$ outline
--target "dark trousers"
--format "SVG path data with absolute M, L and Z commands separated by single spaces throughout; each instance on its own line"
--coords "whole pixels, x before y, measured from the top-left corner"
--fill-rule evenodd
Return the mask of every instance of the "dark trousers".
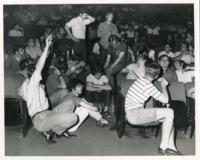
M 110 94 L 111 95 L 109 90 L 103 90 L 101 91 L 86 91 L 86 100 L 90 102 L 103 102 L 105 106 L 109 106 L 108 107 L 111 105 L 111 98 Z
M 103 69 L 103 67 L 105 63 L 107 55 L 102 53 L 100 55 L 94 54 L 92 54 L 89 58 L 89 64 L 91 68 L 96 68 L 97 67 Z
M 87 53 L 86 44 L 84 39 L 79 39 L 80 42 L 74 42 L 74 50 L 75 54 L 79 56 L 86 64 L 87 62 Z
M 106 70 L 106 74 L 112 87 L 112 89 L 114 92 L 116 88 L 115 87 L 116 77 L 119 72 L 123 69 L 124 65 L 120 64 L 117 64 L 116 66 L 112 68 L 110 67 L 109 66 Z

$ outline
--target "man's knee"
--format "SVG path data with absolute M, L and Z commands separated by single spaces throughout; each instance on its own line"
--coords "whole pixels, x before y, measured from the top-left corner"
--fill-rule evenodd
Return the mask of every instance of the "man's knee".
M 174 119 L 174 113 L 173 109 L 169 108 L 167 110 L 167 115 L 173 119 Z

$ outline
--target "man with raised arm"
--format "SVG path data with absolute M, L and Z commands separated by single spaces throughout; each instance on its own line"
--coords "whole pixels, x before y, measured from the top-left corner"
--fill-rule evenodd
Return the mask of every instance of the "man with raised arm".
M 76 114 L 55 110 L 49 110 L 49 105 L 44 89 L 44 85 L 40 84 L 40 82 L 42 79 L 41 73 L 45 64 L 46 59 L 48 55 L 48 50 L 52 42 L 52 37 L 51 35 L 47 38 L 46 42 L 46 46 L 36 65 L 30 63 L 30 61 L 25 60 L 21 62 L 20 68 L 26 78 L 22 85 L 19 89 L 19 94 L 26 102 L 29 114 L 32 119 L 33 125 L 36 130 L 42 132 L 41 134 L 45 137 L 48 143 L 53 143 L 57 142 L 53 139 L 54 137 L 54 133 L 67 138 L 71 136 L 65 131 L 69 128 L 75 124 L 78 120 L 78 118 Z

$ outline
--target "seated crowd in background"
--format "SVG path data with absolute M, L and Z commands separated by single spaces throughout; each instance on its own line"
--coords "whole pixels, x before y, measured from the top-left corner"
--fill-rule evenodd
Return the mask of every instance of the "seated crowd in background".
M 115 119 L 109 119 L 114 113 L 114 109 L 111 104 L 113 95 L 117 90 L 117 75 L 120 73 L 127 74 L 125 78 L 136 80 L 144 76 L 146 67 L 153 62 L 161 67 L 162 77 L 166 79 L 169 84 L 177 82 L 188 83 L 193 81 L 194 75 L 194 59 L 193 38 L 191 34 L 181 37 L 182 33 L 174 32 L 174 35 L 179 33 L 179 37 L 175 41 L 179 39 L 180 43 L 173 42 L 165 37 L 161 37 L 159 32 L 163 30 L 157 25 L 149 25 L 142 27 L 136 24 L 117 25 L 113 23 L 114 14 L 110 11 L 105 14 L 105 21 L 100 22 L 96 27 L 96 40 L 87 41 L 85 35 L 78 34 L 79 38 L 74 37 L 75 31 L 73 27 L 77 25 L 78 21 L 83 21 L 86 27 L 96 19 L 84 13 L 62 25 L 56 25 L 53 27 L 46 27 L 38 37 L 29 37 L 23 45 L 13 46 L 13 53 L 5 53 L 4 67 L 5 65 L 5 74 L 11 70 L 13 74 L 19 74 L 26 75 L 28 70 L 25 70 L 28 65 L 30 68 L 29 61 L 33 64 L 40 64 L 41 58 L 44 53 L 46 47 L 48 46 L 48 54 L 43 65 L 40 69 L 43 78 L 37 76 L 37 82 L 42 79 L 42 83 L 45 87 L 46 94 L 42 94 L 48 96 L 43 99 L 49 98 L 49 104 L 45 103 L 46 109 L 49 105 L 54 109 L 46 115 L 55 114 L 64 110 L 74 119 L 70 119 L 70 125 L 66 124 L 60 131 L 54 129 L 61 124 L 62 120 L 54 125 L 46 127 L 39 126 L 36 121 L 34 124 L 37 130 L 45 132 L 51 129 L 55 130 L 58 136 L 70 137 L 70 132 L 76 131 L 88 115 L 97 120 L 97 125 L 102 126 L 108 125 L 109 122 L 114 123 Z M 13 37 L 24 36 L 22 28 L 16 25 L 14 30 L 9 31 L 8 35 Z M 156 45 L 150 40 L 155 36 L 166 42 L 164 44 Z M 161 149 L 160 152 L 163 152 L 167 145 L 164 141 Z M 45 42 L 49 35 L 53 35 L 51 42 Z M 21 91 L 22 96 L 27 100 L 26 93 Z M 99 101 L 101 101 L 101 107 L 96 107 Z M 71 126 L 73 126 L 66 132 L 63 131 Z M 67 109 L 65 104 L 69 104 Z M 35 114 L 30 111 L 32 116 Z M 76 115 L 78 115 L 79 121 L 77 119 Z M 54 142 L 51 138 L 50 142 Z M 33 119 L 40 119 L 36 117 Z M 72 33 L 70 30 L 72 27 Z M 93 47 L 88 47 L 90 45 Z

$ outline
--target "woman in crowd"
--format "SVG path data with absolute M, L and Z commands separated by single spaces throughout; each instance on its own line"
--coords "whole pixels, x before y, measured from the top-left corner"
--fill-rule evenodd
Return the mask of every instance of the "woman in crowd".
M 173 62 L 172 64 L 172 60 L 169 56 L 165 55 L 163 55 L 159 57 L 159 63 L 162 69 L 162 76 L 170 83 L 178 82 L 178 80 L 174 67 L 172 66 Z

